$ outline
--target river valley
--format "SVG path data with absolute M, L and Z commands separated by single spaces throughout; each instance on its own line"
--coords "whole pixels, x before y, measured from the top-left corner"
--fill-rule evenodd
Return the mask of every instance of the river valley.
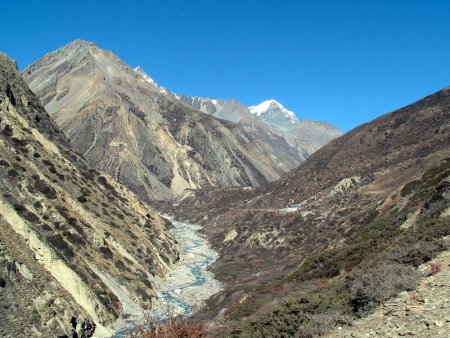
M 124 290 L 120 290 L 120 286 L 115 287 L 115 293 L 123 304 L 125 315 L 112 325 L 110 329 L 115 332 L 112 336 L 116 338 L 126 337 L 127 332 L 135 326 L 143 323 L 145 317 L 150 316 L 154 322 L 164 321 L 170 313 L 175 316 L 180 315 L 187 317 L 197 309 L 201 307 L 205 300 L 222 289 L 221 284 L 207 268 L 212 263 L 217 259 L 218 253 L 212 249 L 206 237 L 198 232 L 202 226 L 185 222 L 180 222 L 167 215 L 162 215 L 171 221 L 174 227 L 169 231 L 180 244 L 182 251 L 179 260 L 165 278 L 157 277 L 149 277 L 160 297 L 154 301 L 153 308 L 149 311 L 144 312 L 138 305 L 128 298 Z M 100 331 L 96 331 L 96 335 L 101 336 Z

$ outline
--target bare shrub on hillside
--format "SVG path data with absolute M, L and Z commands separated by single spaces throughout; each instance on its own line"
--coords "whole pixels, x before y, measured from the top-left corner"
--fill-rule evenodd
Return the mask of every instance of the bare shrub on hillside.
M 299 330 L 295 335 L 296 338 L 309 338 L 316 337 L 322 335 L 326 332 L 332 328 L 341 326 L 348 325 L 352 322 L 352 318 L 350 316 L 342 314 L 336 311 L 330 311 L 330 312 L 318 314 L 313 314 L 309 316 L 309 323 L 302 326 Z
M 390 298 L 403 291 L 413 290 L 417 285 L 420 276 L 419 272 L 408 266 L 396 263 L 386 263 L 386 264 L 378 266 L 369 272 L 362 275 L 355 280 L 351 286 L 352 301 L 353 310 L 358 314 L 362 316 L 372 311 L 378 305 Z
M 210 337 L 203 326 L 199 324 L 195 324 L 180 316 L 176 317 L 169 315 L 169 318 L 164 323 L 158 324 L 154 322 L 152 318 L 148 317 L 145 324 L 134 329 L 128 336 L 128 338 L 206 338 Z

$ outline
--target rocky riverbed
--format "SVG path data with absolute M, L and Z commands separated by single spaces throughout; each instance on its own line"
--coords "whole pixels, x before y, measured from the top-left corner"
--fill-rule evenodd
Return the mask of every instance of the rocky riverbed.
M 174 226 L 169 232 L 173 235 L 180 244 L 182 249 L 180 259 L 172 268 L 171 272 L 164 278 L 156 277 L 150 278 L 159 296 L 154 302 L 152 310 L 145 313 L 129 299 L 116 287 L 116 294 L 129 310 L 125 318 L 121 318 L 108 329 L 116 333 L 112 336 L 116 338 L 123 338 L 132 327 L 143 323 L 145 316 L 149 315 L 154 321 L 164 321 L 167 317 L 169 312 L 174 315 L 190 316 L 194 311 L 202 306 L 205 300 L 222 289 L 221 285 L 207 268 L 219 255 L 211 248 L 206 237 L 198 232 L 202 226 L 185 222 L 179 222 L 164 214 L 165 218 L 170 219 Z M 99 331 L 95 333 L 101 335 Z
M 163 319 L 167 317 L 168 310 L 175 315 L 189 316 L 194 310 L 202 306 L 203 302 L 211 296 L 221 290 L 221 286 L 212 273 L 206 269 L 218 256 L 217 252 L 211 248 L 208 241 L 205 236 L 199 233 L 201 226 L 185 222 L 178 222 L 166 216 L 164 216 L 172 221 L 174 228 L 169 231 L 177 240 L 181 245 L 183 253 L 180 257 L 180 261 L 174 266 L 172 272 L 165 278 L 154 278 L 152 281 L 161 296 L 154 305 L 150 313 L 151 316 L 156 319 Z

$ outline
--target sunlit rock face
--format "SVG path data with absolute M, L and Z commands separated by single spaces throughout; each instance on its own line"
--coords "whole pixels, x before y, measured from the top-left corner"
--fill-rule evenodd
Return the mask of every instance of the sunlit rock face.
M 160 86 L 141 69 L 132 69 L 111 52 L 100 49 L 92 43 L 78 40 L 48 55 L 23 70 L 23 75 L 49 113 L 68 136 L 72 145 L 94 166 L 108 173 L 148 201 L 171 198 L 187 189 L 194 189 L 213 186 L 258 186 L 276 179 L 297 165 L 300 159 L 296 152 L 286 153 L 280 152 L 239 125 L 203 114 L 181 100 L 179 96 Z M 274 136 L 279 138 L 274 143 L 286 141 L 280 137 Z

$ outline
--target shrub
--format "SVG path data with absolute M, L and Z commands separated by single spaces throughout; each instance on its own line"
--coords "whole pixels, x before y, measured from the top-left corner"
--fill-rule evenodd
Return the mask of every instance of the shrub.
M 351 301 L 354 311 L 360 315 L 365 315 L 370 312 L 378 305 L 402 291 L 414 289 L 417 285 L 419 278 L 419 273 L 410 267 L 396 263 L 387 263 L 377 267 L 355 279 L 351 287 L 351 293 L 352 297 Z
M 295 335 L 295 337 L 310 338 L 320 336 L 327 332 L 330 328 L 347 325 L 351 324 L 352 320 L 351 316 L 341 314 L 341 313 L 335 311 L 331 311 L 323 314 L 312 314 L 309 318 L 309 323 L 303 326 L 299 329 Z
M 38 191 L 44 194 L 47 198 L 52 199 L 56 199 L 56 193 L 52 187 L 48 186 L 46 182 L 44 180 L 40 179 L 39 179 L 35 181 L 34 186 Z
M 63 206 L 57 205 L 55 207 L 58 212 L 63 218 L 68 219 L 70 218 L 70 215 L 67 208 Z
M 87 201 L 86 197 L 83 195 L 81 196 L 80 196 L 76 199 L 81 203 L 86 203 Z
M 64 237 L 71 242 L 77 246 L 77 247 L 81 247 L 86 245 L 87 244 L 85 240 L 80 236 L 75 233 L 66 232 L 68 233 L 64 233 Z
M 19 139 L 14 137 L 10 139 L 12 140 L 12 141 L 16 147 L 23 147 L 27 145 L 28 143 L 28 141 L 23 139 Z
M 255 312 L 261 305 L 255 298 L 246 298 L 226 311 L 225 314 L 229 319 L 234 320 L 238 320 L 249 316 Z
M 19 173 L 14 169 L 9 169 L 7 172 L 8 176 L 12 177 L 16 178 L 15 177 L 19 176 Z
M 14 204 L 13 205 L 14 208 L 22 217 L 30 222 L 35 223 L 39 221 L 39 217 L 35 214 L 27 209 L 24 205 L 16 203 Z
M 309 337 L 308 331 L 318 331 L 323 332 L 331 328 L 332 324 L 338 322 L 348 322 L 348 316 L 351 312 L 350 295 L 348 289 L 342 285 L 326 289 L 322 289 L 317 292 L 300 296 L 293 297 L 274 308 L 271 312 L 255 319 L 243 326 L 235 328 L 230 332 L 229 336 L 234 337 L 291 337 L 295 336 L 304 337 Z
M 128 336 L 130 338 L 205 338 L 209 336 L 205 329 L 202 325 L 193 323 L 181 317 L 174 317 L 170 315 L 168 319 L 164 323 L 160 324 L 155 323 L 151 318 L 147 318 L 145 325 L 140 326 L 133 330 Z
M 46 223 L 42 223 L 41 226 L 43 230 L 48 231 L 52 231 L 53 229 Z
M 120 270 L 125 270 L 125 265 L 122 261 L 118 260 L 119 261 L 115 261 L 115 266 Z
M 49 243 L 56 249 L 57 253 L 58 252 L 69 258 L 70 258 L 74 257 L 74 253 L 73 251 L 61 235 L 57 234 L 49 237 L 48 238 Z
M 45 159 L 41 161 L 43 162 L 43 163 L 48 166 L 53 167 L 54 166 L 52 162 L 48 160 Z
M 99 176 L 97 179 L 99 183 L 105 187 L 107 189 L 111 191 L 115 191 L 114 187 L 109 184 L 107 180 L 104 176 Z
M 397 251 L 392 254 L 392 260 L 402 264 L 413 265 L 411 266 L 417 267 L 422 264 L 427 262 L 434 258 L 439 253 L 446 250 L 447 246 L 442 240 L 438 239 L 434 239 L 429 241 L 420 240 L 415 243 L 405 247 L 398 248 Z
M 100 247 L 99 250 L 105 258 L 109 259 L 113 259 L 114 255 L 112 251 L 108 248 L 110 247 L 105 246 L 104 247 Z
M 431 276 L 434 275 L 442 270 L 442 262 L 438 261 L 434 261 L 436 262 L 432 262 L 430 267 L 428 271 L 427 272 L 427 276 Z
M 3 128 L 2 134 L 9 137 L 13 135 L 13 130 L 11 126 L 9 125 L 5 125 L 4 130 Z
M 0 159 L 0 166 L 5 167 L 10 167 L 9 163 L 7 161 Z

